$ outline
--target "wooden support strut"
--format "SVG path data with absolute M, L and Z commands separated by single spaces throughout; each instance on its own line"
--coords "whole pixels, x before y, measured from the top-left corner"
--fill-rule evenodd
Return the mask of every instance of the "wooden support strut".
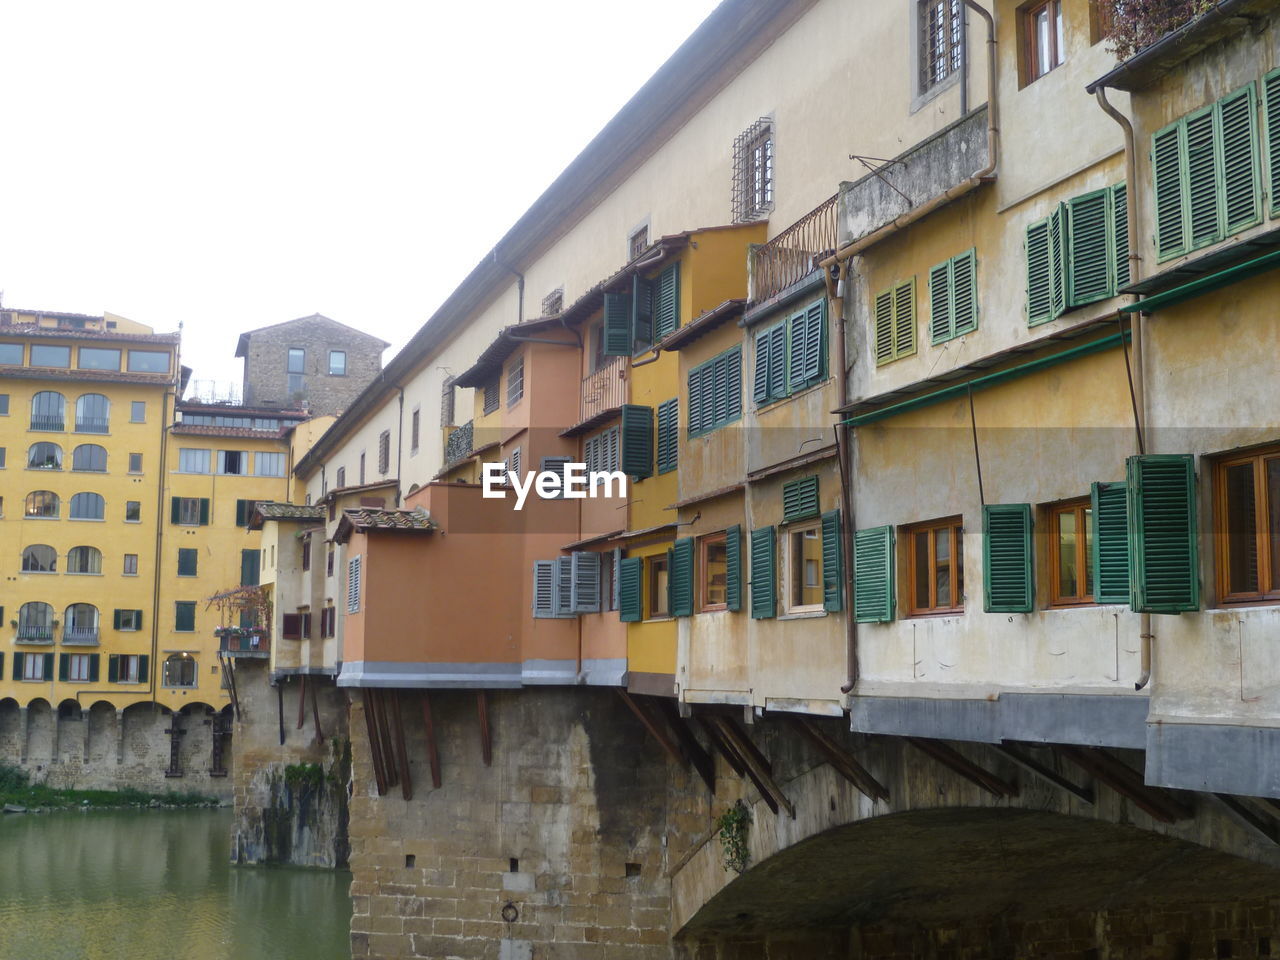
M 662 747 L 669 757 L 679 765 L 686 766 L 689 762 L 676 745 L 637 699 L 626 690 L 616 686 L 615 690 L 624 702 L 645 728 Z
M 1101 748 L 1058 745 L 1054 749 L 1094 777 L 1133 802 L 1138 807 L 1160 822 L 1171 823 L 1194 817 L 1194 810 L 1161 789 L 1147 786 L 1140 774 Z
M 384 772 L 388 788 L 399 784 L 399 774 L 386 709 L 386 691 L 374 689 L 374 695 L 375 717 L 379 735 L 380 751 L 383 758 Z
M 992 745 L 996 750 L 1033 775 L 1073 795 L 1086 804 L 1093 805 L 1096 797 L 1092 789 L 1078 785 L 1066 777 L 1041 763 L 1012 744 L 1005 742 Z
M 381 796 L 386 794 L 387 790 L 385 774 L 383 769 L 375 714 L 372 701 L 371 690 L 367 688 L 361 690 L 361 695 L 372 764 L 378 793 Z
M 716 725 L 709 720 L 707 715 L 699 713 L 695 715 L 699 724 L 707 735 L 714 749 L 719 752 L 737 776 L 742 777 L 748 777 L 748 771 L 734 750 L 726 742 Z
M 310 686 L 311 702 L 316 744 L 323 744 L 324 739 L 318 707 L 317 692 L 317 688 L 318 684 L 313 680 Z
M 488 713 L 487 692 L 479 689 L 476 696 L 479 721 L 483 764 L 487 767 L 491 765 L 492 757 L 492 745 Z
M 307 688 L 307 678 L 305 674 L 300 674 L 298 677 L 300 684 L 299 690 L 298 711 L 296 725 L 295 729 L 302 730 L 305 720 L 305 707 Z
M 869 799 L 887 801 L 890 795 L 888 789 L 882 784 L 845 749 L 830 737 L 809 719 L 794 715 L 788 715 L 788 721 L 823 754 L 834 769 Z
M 732 718 L 723 716 L 713 717 L 727 739 L 733 746 L 749 770 L 753 774 L 752 779 L 759 786 L 762 782 L 765 788 L 761 795 L 770 794 L 777 803 L 786 809 L 791 818 L 795 819 L 795 808 L 772 777 L 772 767 L 768 760 L 739 728 Z M 775 811 L 776 807 L 770 804 Z
M 236 683 L 233 659 L 227 658 L 219 650 L 218 657 L 224 679 L 228 688 L 236 719 L 242 720 L 241 711 Z
M 433 788 L 439 789 L 442 784 L 440 763 L 430 702 L 429 692 L 423 691 L 421 697 L 421 703 L 425 732 L 427 751 L 432 780 Z
M 1280 824 L 1276 819 L 1253 808 L 1240 797 L 1221 793 L 1214 793 L 1213 795 L 1229 812 L 1237 821 L 1270 843 L 1280 845 Z
M 283 684 L 277 682 L 278 715 L 279 735 L 279 745 L 284 746 L 286 738 L 284 716 L 283 693 Z
M 1019 789 L 1016 783 L 1010 783 L 969 760 L 953 748 L 940 741 L 907 736 L 906 740 L 930 757 L 997 798 L 1018 796 Z
M 412 799 L 412 783 L 405 742 L 403 724 L 402 709 L 398 690 L 391 690 L 392 729 L 394 737 L 397 760 L 401 776 L 402 795 L 404 800 L 408 801 Z
M 116 709 L 116 716 L 117 744 L 117 764 L 122 765 L 124 761 L 125 744 L 124 713 L 123 709 Z
M 679 714 L 678 708 L 673 700 L 664 697 L 657 699 L 658 712 L 665 717 L 668 724 L 674 732 L 682 752 L 687 760 L 691 763 L 713 795 L 715 791 L 715 767 L 714 758 L 701 745 L 691 731 L 687 723 Z

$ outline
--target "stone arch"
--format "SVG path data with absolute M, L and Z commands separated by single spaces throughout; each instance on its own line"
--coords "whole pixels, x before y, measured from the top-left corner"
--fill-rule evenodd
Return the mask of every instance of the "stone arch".
M 89 752 L 89 762 L 98 769 L 114 771 L 118 752 L 118 740 L 120 729 L 116 705 L 104 699 L 98 699 L 84 709 L 88 724 Z
M 119 717 L 120 729 L 119 733 L 123 740 L 123 746 L 120 752 L 121 778 L 128 782 L 143 785 L 157 782 L 157 778 L 162 779 L 167 752 L 163 736 L 156 732 L 164 726 L 164 710 L 150 701 L 143 701 L 125 706 Z
M 0 698 L 0 757 L 4 758 L 5 762 L 16 764 L 21 755 L 21 720 L 20 709 L 18 701 L 11 697 Z
M 40 697 L 35 697 L 26 704 L 27 716 L 27 732 L 26 755 L 28 763 L 37 769 L 31 779 L 43 781 L 44 777 L 37 774 L 53 760 L 54 734 L 54 725 L 56 721 L 56 711 L 47 699 Z

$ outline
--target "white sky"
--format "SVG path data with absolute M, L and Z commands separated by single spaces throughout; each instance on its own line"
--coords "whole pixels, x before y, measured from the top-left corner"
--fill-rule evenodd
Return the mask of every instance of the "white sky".
M 97 314 L 107 310 L 167 332 L 184 323 L 183 360 L 199 378 L 240 382 L 241 364 L 233 355 L 238 332 L 318 312 L 391 341 L 390 358 L 539 194 L 715 6 L 714 0 L 649 0 L 639 7 L 616 0 L 547 0 L 524 2 L 267 0 L 76 2 L 16 2 L 0 5 L 0 284 L 4 306 Z

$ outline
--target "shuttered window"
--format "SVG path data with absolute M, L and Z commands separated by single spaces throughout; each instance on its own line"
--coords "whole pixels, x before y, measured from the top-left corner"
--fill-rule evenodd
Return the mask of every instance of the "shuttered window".
M 260 570 L 261 558 L 259 550 L 253 549 L 243 549 L 242 554 L 241 571 L 241 585 L 256 586 L 260 584 Z M 306 546 L 309 551 L 309 541 Z
M 571 613 L 599 613 L 602 608 L 601 554 L 589 551 L 581 551 L 571 554 Z
M 1258 159 L 1256 93 L 1252 82 L 1215 103 L 1189 114 L 1154 134 L 1152 146 L 1152 170 L 1154 179 L 1157 260 L 1162 261 L 1214 243 L 1261 221 L 1260 166 Z M 1264 79 L 1264 94 L 1270 97 L 1272 90 Z
M 758 333 L 755 338 L 755 366 L 753 374 L 753 399 L 759 405 L 785 397 L 787 393 L 787 325 L 784 321 Z
M 362 556 L 358 555 L 349 559 L 347 575 L 347 612 L 351 614 L 359 613 L 361 608 L 362 572 Z
M 976 251 L 971 249 L 937 265 L 930 272 L 930 321 L 931 341 L 936 344 L 976 330 L 978 323 L 978 296 L 976 286 Z
M 751 601 L 751 616 L 756 619 L 773 618 L 776 614 L 776 586 L 777 582 L 776 559 L 776 531 L 774 527 L 766 527 L 752 530 L 750 550 L 751 564 L 750 579 Z
M 690 538 L 681 538 L 674 542 L 671 552 L 670 567 L 668 572 L 670 596 L 669 603 L 669 614 L 676 617 L 692 615 L 694 600 L 694 540 Z
M 632 334 L 631 295 L 627 293 L 607 293 L 604 295 L 603 318 L 604 353 L 608 356 L 630 356 L 632 352 Z
M 896 606 L 894 555 L 894 531 L 890 525 L 856 531 L 854 538 L 854 611 L 857 622 L 886 622 L 894 619 Z
M 1265 109 L 1265 135 L 1267 160 L 1266 179 L 1267 192 L 1270 198 L 1270 216 L 1280 218 L 1280 68 L 1266 75 L 1263 80 L 1263 97 Z
M 741 345 L 736 346 L 692 369 L 688 376 L 688 392 L 689 398 L 688 431 L 690 437 L 702 435 L 740 418 L 742 401 L 741 366 Z
M 1071 198 L 1056 207 L 1050 216 L 1028 226 L 1025 241 L 1028 323 L 1034 325 L 1054 319 L 1069 309 L 1114 296 L 1129 281 L 1126 185 L 1122 183 Z
M 614 426 L 584 441 L 584 461 L 588 474 L 598 472 L 611 472 L 619 470 L 619 428 Z
M 877 366 L 881 365 L 916 353 L 915 277 L 882 292 L 875 297 L 873 313 L 873 348 Z
M 1126 486 L 1124 482 L 1112 483 L 1094 482 L 1091 490 L 1094 598 L 1097 603 L 1130 603 L 1128 518 Z
M 178 552 L 177 575 L 181 577 L 193 577 L 197 576 L 198 552 L 195 548 L 179 548 Z
M 1129 531 L 1131 605 L 1136 612 L 1175 613 L 1199 609 L 1199 569 L 1196 512 L 1194 458 L 1189 455 L 1139 455 L 1126 460 L 1126 484 Z
M 550 618 L 555 617 L 555 561 L 547 560 L 545 561 L 535 561 L 533 565 L 533 618 Z
M 565 499 L 565 469 L 569 463 L 575 462 L 572 457 L 564 456 L 551 456 L 542 458 L 540 462 L 540 472 L 555 474 L 560 478 L 560 484 L 557 492 L 547 499 Z
M 725 571 L 726 583 L 725 588 L 726 606 L 729 611 L 739 611 L 742 607 L 742 529 L 740 525 L 734 525 L 727 529 L 725 537 Z
M 642 620 L 642 582 L 644 566 L 643 558 L 621 558 L 618 563 L 618 598 L 619 619 L 623 622 L 638 622 Z
M 653 310 L 654 342 L 660 341 L 679 327 L 680 271 L 680 264 L 676 262 L 669 265 L 658 275 L 655 285 Z
M 1034 585 L 1032 573 L 1032 517 L 1030 504 L 988 504 L 983 507 L 984 536 L 983 549 L 984 609 L 988 612 L 1027 613 L 1032 611 L 1034 604 Z
M 621 409 L 620 468 L 624 473 L 639 479 L 652 476 L 654 467 L 654 421 L 653 408 L 646 406 L 628 404 Z
M 175 631 L 188 632 L 195 630 L 196 603 L 192 601 L 175 601 Z
M 659 405 L 657 409 L 657 473 L 662 474 L 675 470 L 678 465 L 678 398 L 674 398 Z
M 790 522 L 819 515 L 819 483 L 817 475 L 811 475 L 787 482 L 783 487 L 783 522 Z
M 210 521 L 210 500 L 206 498 L 195 498 L 171 497 L 171 523 L 179 525 L 208 525 Z
M 844 566 L 843 545 L 841 533 L 841 515 L 839 509 L 823 513 L 821 519 L 823 608 L 831 612 L 843 610 L 844 582 Z
M 822 298 L 812 303 L 788 319 L 788 390 L 793 393 L 818 383 L 826 377 L 826 299 Z

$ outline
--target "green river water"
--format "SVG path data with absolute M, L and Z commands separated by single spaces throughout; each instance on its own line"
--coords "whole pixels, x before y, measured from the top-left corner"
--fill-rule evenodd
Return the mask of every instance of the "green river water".
M 349 957 L 349 872 L 229 865 L 228 860 L 231 811 L 208 809 L 7 815 L 0 816 L 0 960 L 344 960 Z

